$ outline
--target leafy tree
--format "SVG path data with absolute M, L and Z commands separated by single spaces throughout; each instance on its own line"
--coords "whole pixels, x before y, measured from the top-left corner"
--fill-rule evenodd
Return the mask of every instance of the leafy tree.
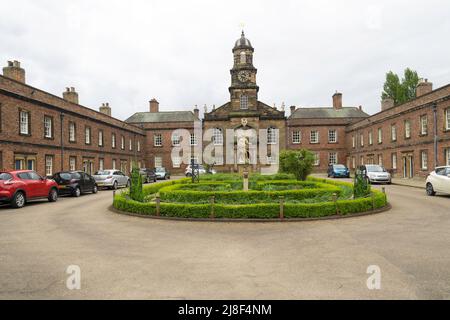
M 131 199 L 132 199 L 139 202 L 143 202 L 144 198 L 143 189 L 143 183 L 139 168 L 133 165 L 133 167 L 131 175 L 131 180 L 130 195 Z
M 391 98 L 394 100 L 395 105 L 401 104 L 410 100 L 414 99 L 416 95 L 416 88 L 419 82 L 419 77 L 416 71 L 407 68 L 404 72 L 404 77 L 400 80 L 399 76 L 391 71 L 386 74 L 386 80 L 383 87 L 382 99 Z
M 297 180 L 306 180 L 307 176 L 311 173 L 313 169 L 314 160 L 314 154 L 309 151 L 305 149 L 302 149 L 298 151 L 287 150 L 289 151 L 282 151 L 280 155 L 280 167 L 279 169 L 280 173 L 289 173 L 295 175 Z

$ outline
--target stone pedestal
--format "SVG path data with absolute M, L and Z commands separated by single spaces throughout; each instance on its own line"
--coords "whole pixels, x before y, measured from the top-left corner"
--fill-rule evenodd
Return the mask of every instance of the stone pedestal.
M 247 169 L 244 169 L 243 174 L 243 191 L 245 192 L 249 190 L 249 173 Z

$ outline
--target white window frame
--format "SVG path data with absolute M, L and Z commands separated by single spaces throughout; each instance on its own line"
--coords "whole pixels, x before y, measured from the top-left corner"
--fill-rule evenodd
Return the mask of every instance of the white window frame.
M 393 142 L 397 141 L 397 128 L 395 124 L 391 125 L 391 141 L 393 141 Z
M 373 132 L 371 129 L 368 133 L 368 143 L 370 146 L 373 145 Z
M 301 142 L 301 131 L 297 130 L 292 132 L 292 143 L 295 144 L 300 144 Z
M 329 155 L 329 164 L 337 164 L 338 162 L 338 156 L 337 152 L 330 152 Z
M 313 165 L 316 166 L 320 166 L 320 153 L 318 152 L 314 152 L 314 161 Z
M 352 135 L 352 148 L 356 148 L 356 139 L 355 135 Z
M 53 118 L 49 116 L 44 116 L 44 137 L 49 139 L 53 138 L 53 129 L 52 131 L 53 123 Z
M 331 143 L 337 143 L 338 139 L 338 134 L 336 129 L 332 129 L 328 131 L 328 142 Z
M 115 170 L 116 170 L 116 159 L 112 159 L 112 169 Z
M 138 140 L 137 143 L 137 151 L 140 152 L 141 151 L 141 147 L 140 140 Z
M 125 138 L 122 134 L 121 139 L 121 149 L 124 150 L 125 150 Z
M 104 160 L 105 159 L 101 158 L 99 160 L 99 171 L 105 170 L 104 169 Z
M 446 151 L 446 165 L 449 166 L 450 166 L 450 148 L 447 148 Z
M 427 170 L 428 168 L 428 152 L 426 150 L 422 150 L 421 153 L 421 169 L 423 170 Z
M 85 127 L 85 144 L 89 145 L 90 143 L 91 145 L 91 128 L 89 127 Z
M 218 146 L 219 145 L 223 145 L 223 136 L 222 129 L 218 128 L 214 128 L 213 131 L 213 139 L 214 145 Z
M 113 149 L 117 148 L 116 147 L 116 134 L 114 133 L 112 133 L 111 138 L 111 144 Z
M 248 110 L 248 96 L 246 95 L 241 95 L 240 100 L 240 109 L 243 110 Z
M 183 159 L 179 156 L 176 156 L 172 157 L 172 162 L 173 168 L 180 168 L 182 160 Z
M 70 156 L 69 159 L 69 170 L 71 171 L 75 171 L 76 169 L 76 159 L 77 161 L 76 157 L 72 156 Z
M 273 127 L 269 127 L 267 130 L 267 142 L 269 145 L 273 145 L 277 144 L 277 129 Z
M 172 139 L 172 146 L 180 146 L 181 144 L 181 137 L 177 134 L 172 134 L 171 141 Z
M 396 170 L 397 168 L 397 155 L 396 153 L 392 153 L 391 158 L 391 163 L 392 169 Z
M 162 145 L 162 134 L 158 133 L 154 135 L 154 146 L 157 147 L 161 147 Z
M 405 138 L 407 139 L 411 138 L 411 121 L 409 120 L 405 120 L 404 123 L 404 130 Z
M 428 117 L 427 115 L 424 115 L 420 116 L 420 129 L 421 135 L 427 135 L 428 133 Z
M 197 141 L 197 137 L 195 133 L 191 133 L 190 136 L 190 145 L 192 146 L 196 146 L 198 142 Z
M 163 167 L 163 158 L 160 156 L 155 156 L 154 160 L 154 164 L 155 168 L 162 167 Z
M 360 146 L 363 147 L 364 147 L 364 134 L 362 133 L 360 133 Z
M 45 170 L 46 176 L 52 176 L 53 174 L 53 156 L 51 156 L 47 155 L 46 157 L 45 155 Z
M 355 169 L 356 167 L 356 158 L 354 155 L 352 158 L 352 168 Z
M 378 128 L 378 132 L 377 136 L 378 134 L 377 140 L 380 145 L 383 141 L 382 134 L 382 128 Z
M 364 156 L 362 156 L 364 155 L 360 156 L 360 165 L 364 165 Z
M 445 126 L 446 130 L 450 130 L 450 107 L 445 110 L 445 121 L 446 125 Z
M 312 130 L 310 133 L 310 143 L 313 144 L 318 144 L 319 142 L 319 131 L 317 130 Z
M 132 151 L 133 149 L 133 142 L 131 138 L 129 140 L 129 151 Z
M 74 122 L 70 122 L 69 125 L 69 142 L 75 142 L 76 140 L 76 126 Z
M 101 130 L 99 130 L 98 135 L 98 144 L 101 148 L 102 147 L 104 146 L 103 131 Z
M 30 134 L 29 130 L 30 128 L 29 123 L 30 113 L 27 111 L 20 111 L 20 133 L 24 135 L 28 135 Z
M 378 154 L 377 158 L 378 162 L 379 167 L 380 166 L 383 166 L 383 156 L 382 154 Z

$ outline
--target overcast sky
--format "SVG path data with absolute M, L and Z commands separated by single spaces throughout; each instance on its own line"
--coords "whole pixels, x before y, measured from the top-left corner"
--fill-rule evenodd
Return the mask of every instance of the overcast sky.
M 386 72 L 390 70 L 401 74 L 407 66 L 417 70 L 420 76 L 433 82 L 436 88 L 450 83 L 450 2 L 445 0 L 417 1 L 260 1 L 228 1 L 68 0 L 21 0 L 9 1 L 1 0 L 2 15 L 0 22 L 0 60 L 4 66 L 7 60 L 20 60 L 27 73 L 27 83 L 60 96 L 66 86 L 75 86 L 80 95 L 80 104 L 96 109 L 104 102 L 109 102 L 115 117 L 125 119 L 135 112 L 148 110 L 148 101 L 154 97 L 158 99 L 162 110 L 192 110 L 194 105 L 204 106 L 221 105 L 229 100 L 230 70 L 232 66 L 232 47 L 240 35 L 242 25 L 255 50 L 254 65 L 258 69 L 257 82 L 260 87 L 259 100 L 271 105 L 324 106 L 331 104 L 331 96 L 337 90 L 342 92 L 345 106 L 361 106 L 370 114 L 380 111 L 380 95 Z

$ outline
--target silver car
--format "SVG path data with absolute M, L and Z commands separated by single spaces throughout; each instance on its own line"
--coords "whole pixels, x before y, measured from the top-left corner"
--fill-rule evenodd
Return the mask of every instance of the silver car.
M 119 187 L 129 187 L 131 183 L 130 178 L 120 171 L 116 170 L 103 170 L 96 172 L 93 176 L 99 188 L 104 187 L 110 188 L 115 190 Z

